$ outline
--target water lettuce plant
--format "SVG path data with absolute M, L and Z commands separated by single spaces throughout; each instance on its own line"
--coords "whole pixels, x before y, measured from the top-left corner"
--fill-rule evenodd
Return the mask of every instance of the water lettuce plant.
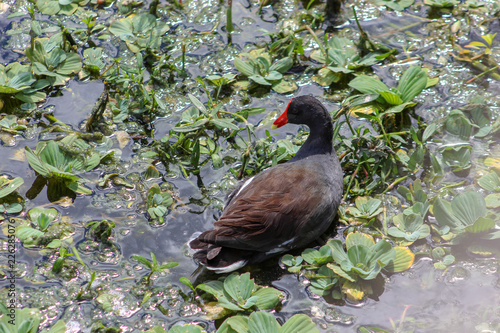
M 378 106 L 383 110 L 382 114 L 399 113 L 404 109 L 416 105 L 412 101 L 428 85 L 428 77 L 425 70 L 418 66 L 412 66 L 404 72 L 399 81 L 397 88 L 390 88 L 377 78 L 366 75 L 361 75 L 349 82 L 349 86 L 364 94 L 362 97 L 369 101 L 376 101 Z
M 84 6 L 89 3 L 90 0 L 37 0 L 36 4 L 41 13 L 48 15 L 61 14 L 66 15 L 70 15 L 74 13 L 80 6 Z
M 178 262 L 172 262 L 159 265 L 158 264 L 156 257 L 152 251 L 151 254 L 151 260 L 139 255 L 132 255 L 132 258 L 136 260 L 148 268 L 149 268 L 150 271 L 145 280 L 145 284 L 149 286 L 151 282 L 151 278 L 155 273 L 172 268 L 178 266 Z
M 465 171 L 469 170 L 472 166 L 471 159 L 471 153 L 472 149 L 471 145 L 466 143 L 462 144 L 461 143 L 457 144 L 452 144 L 442 145 L 439 150 L 440 150 L 442 157 L 442 162 L 446 165 L 451 168 L 453 172 L 458 172 Z
M 72 244 L 72 235 L 74 232 L 74 227 L 66 223 L 60 219 L 58 210 L 51 208 L 40 208 L 36 207 L 29 210 L 28 213 L 29 220 L 19 225 L 16 229 L 16 237 L 22 242 L 24 247 L 42 247 L 50 249 L 55 249 L 60 247 L 64 244 Z
M 166 32 L 171 28 L 162 20 L 157 20 L 155 16 L 151 14 L 144 13 L 142 14 L 128 16 L 125 18 L 115 20 L 110 26 L 109 31 L 116 36 L 125 42 L 127 46 L 132 52 L 136 53 L 142 50 L 149 49 L 158 49 L 166 36 Z
M 164 222 L 164 216 L 167 212 L 168 208 L 172 205 L 173 201 L 171 194 L 167 191 L 162 191 L 159 185 L 155 183 L 150 188 L 148 191 L 147 199 L 146 203 L 147 207 L 147 211 L 151 219 L 158 220 L 162 225 Z
M 258 50 L 253 50 L 248 53 L 242 53 L 234 59 L 234 64 L 238 71 L 249 78 L 250 80 L 258 85 L 270 87 L 270 88 L 279 93 L 289 93 L 296 90 L 297 86 L 294 82 L 285 80 L 284 75 L 293 65 L 293 60 L 288 56 L 272 62 L 270 55 L 262 49 L 256 49 Z M 246 61 L 241 59 L 246 57 Z
M 487 210 L 485 200 L 481 194 L 473 191 L 468 191 L 454 197 L 451 202 L 437 197 L 434 202 L 432 211 L 439 225 L 443 228 L 439 233 L 443 235 L 450 233 L 445 239 L 454 240 L 454 244 L 460 242 L 461 238 L 453 239 L 459 235 L 466 233 L 479 235 L 483 238 L 490 239 L 495 239 L 500 238 L 500 232 L 495 231 L 495 216 Z
M 225 320 L 216 333 L 237 333 L 241 332 L 256 333 L 319 333 L 315 323 L 307 315 L 299 314 L 293 316 L 282 325 L 281 326 L 271 313 L 260 311 L 250 313 L 250 317 L 242 316 L 233 316 Z
M 359 51 L 352 41 L 346 38 L 342 38 L 335 36 L 331 36 L 323 47 L 320 44 L 320 49 L 314 50 L 311 54 L 310 58 L 324 65 L 312 79 L 322 86 L 328 86 L 335 82 L 340 81 L 345 75 L 355 73 L 358 69 L 367 68 L 383 60 L 384 57 L 379 53 L 369 53 L 365 56 L 361 56 Z
M 11 214 L 18 213 L 23 210 L 22 200 L 19 196 L 14 193 L 18 188 L 24 184 L 23 178 L 17 177 L 13 179 L 9 179 L 8 175 L 0 175 L 0 212 L 2 213 Z
M 443 8 L 452 7 L 460 3 L 460 1 L 456 0 L 424 0 L 424 4 L 437 8 Z
M 0 318 L 0 331 L 3 333 L 35 333 L 39 331 L 40 322 L 42 322 L 40 310 L 36 308 L 24 308 L 15 310 L 15 320 L 12 319 L 12 314 L 3 302 L 0 305 L 0 312 L 2 315 Z M 49 329 L 42 330 L 41 333 L 66 333 L 66 325 L 63 320 L 59 320 Z
M 410 6 L 414 3 L 414 0 L 375 0 L 375 4 L 380 5 L 384 5 L 396 11 L 402 11 L 406 8 Z
M 414 255 L 408 248 L 399 246 L 394 247 L 386 240 L 375 241 L 373 237 L 365 233 L 359 232 L 352 232 L 347 235 L 345 243 L 346 251 L 341 241 L 337 239 L 331 239 L 323 246 L 319 250 L 311 249 L 304 250 L 299 259 L 286 255 L 281 259 L 283 264 L 292 268 L 292 272 L 297 272 L 299 267 L 308 271 L 319 270 L 315 273 L 307 273 L 307 277 L 311 280 L 310 291 L 321 296 L 330 296 L 339 299 L 343 294 L 348 298 L 354 301 L 359 301 L 372 292 L 368 281 L 373 280 L 379 276 L 383 269 L 391 273 L 404 271 L 412 266 L 414 259 Z
M 217 301 L 217 305 L 232 312 L 249 312 L 255 309 L 263 310 L 268 309 L 274 309 L 280 301 L 282 294 L 279 290 L 268 287 L 260 287 L 254 283 L 254 279 L 250 279 L 250 273 L 245 273 L 240 275 L 233 273 L 225 278 L 224 281 L 214 280 L 196 286 L 196 290 L 201 290 L 214 297 Z
M 355 207 L 340 207 L 339 212 L 340 218 L 344 223 L 357 225 L 362 224 L 369 224 L 373 223 L 374 219 L 378 215 L 383 211 L 382 204 L 381 200 L 373 198 L 368 197 L 358 196 L 355 200 Z
M 47 83 L 53 86 L 64 85 L 69 79 L 72 74 L 76 74 L 81 70 L 82 66 L 81 58 L 77 53 L 71 52 L 66 52 L 62 47 L 56 46 L 62 44 L 62 32 L 49 38 L 37 38 L 34 40 L 33 47 L 28 47 L 26 50 L 26 55 L 31 62 L 32 69 L 34 74 L 47 80 Z
M 48 193 L 49 197 L 54 201 L 58 200 L 61 194 L 65 194 L 60 190 L 67 190 L 81 194 L 90 194 L 93 192 L 83 185 L 83 180 L 76 174 L 86 171 L 92 170 L 100 164 L 101 160 L 112 157 L 115 151 L 101 152 L 94 151 L 90 145 L 83 140 L 72 134 L 67 136 L 58 142 L 52 140 L 39 142 L 34 151 L 28 147 L 24 148 L 29 165 L 43 178 L 37 179 L 30 190 L 29 197 L 36 197 L 46 184 L 49 188 Z
M 7 105 L 8 107 L 8 99 L 16 99 L 23 102 L 30 103 L 35 103 L 43 101 L 46 97 L 46 93 L 39 91 L 47 86 L 46 82 L 42 80 L 38 81 L 31 72 L 31 67 L 28 65 L 22 65 L 17 62 L 8 64 L 7 66 L 0 65 L 0 105 L 2 108 Z
M 425 224 L 422 215 L 413 213 L 412 211 L 408 212 L 405 210 L 406 212 L 400 213 L 393 218 L 393 222 L 394 226 L 388 229 L 388 235 L 395 237 L 399 241 L 401 245 L 407 246 L 420 239 L 427 238 L 430 234 L 430 229 L 429 225 Z M 415 205 L 421 206 L 422 204 L 419 203 Z

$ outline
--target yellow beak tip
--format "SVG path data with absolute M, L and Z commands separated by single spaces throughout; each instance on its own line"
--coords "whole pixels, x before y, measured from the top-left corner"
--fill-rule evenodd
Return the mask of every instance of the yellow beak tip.
M 271 130 L 277 129 L 278 127 L 278 126 L 273 124 L 271 127 Z

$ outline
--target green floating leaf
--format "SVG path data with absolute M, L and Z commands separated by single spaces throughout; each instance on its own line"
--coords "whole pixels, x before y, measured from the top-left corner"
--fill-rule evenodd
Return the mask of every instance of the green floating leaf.
M 205 333 L 206 331 L 201 327 L 197 325 L 191 324 L 188 324 L 184 325 L 176 325 L 171 328 L 168 332 L 169 333 Z
M 273 63 L 269 68 L 269 72 L 276 71 L 282 74 L 286 73 L 293 65 L 293 59 L 289 57 L 285 57 Z
M 255 304 L 259 309 L 274 309 L 278 304 L 282 295 L 280 291 L 274 288 L 265 287 L 258 290 L 254 293 L 252 295 L 257 297 Z
M 428 141 L 434 134 L 437 130 L 437 125 L 434 121 L 433 123 L 429 124 L 424 131 L 423 135 L 422 136 L 422 142 L 424 143 Z
M 248 323 L 249 332 L 256 333 L 280 333 L 280 327 L 273 315 L 271 313 L 260 311 L 251 313 L 249 318 Z
M 235 58 L 234 60 L 234 64 L 237 70 L 239 71 L 246 76 L 249 77 L 253 75 L 257 72 L 252 65 L 247 62 L 244 61 L 239 58 Z
M 233 273 L 225 279 L 224 284 L 224 289 L 235 301 L 240 302 L 249 298 L 250 298 L 253 289 L 255 285 L 253 279 L 250 279 L 250 273 L 246 273 L 241 275 L 236 274 L 238 273 Z
M 304 314 L 298 314 L 291 317 L 280 329 L 280 333 L 320 333 L 315 323 L 311 319 L 311 318 Z
M 397 89 L 401 94 L 401 98 L 404 103 L 409 102 L 415 97 L 426 87 L 427 81 L 427 74 L 421 67 L 417 66 L 412 66 L 404 72 L 399 82 Z
M 500 193 L 494 193 L 489 195 L 485 197 L 486 206 L 489 208 L 496 208 L 500 207 Z
M 404 271 L 410 268 L 413 264 L 415 256 L 408 248 L 404 247 L 395 247 L 394 249 L 396 254 L 394 260 L 391 261 L 385 268 L 387 271 L 395 273 Z
M 483 188 L 491 192 L 500 191 L 500 180 L 496 172 L 492 172 L 490 173 L 485 175 L 478 179 L 478 184 Z
M 399 105 L 403 103 L 403 101 L 399 95 L 393 92 L 387 91 L 379 91 L 380 96 L 389 104 L 394 105 Z
M 286 79 L 281 79 L 281 80 L 272 84 L 272 89 L 278 93 L 285 94 L 295 91 L 298 87 L 297 86 L 294 82 L 285 80 Z
M 369 248 L 375 244 L 374 238 L 367 234 L 358 232 L 353 232 L 348 234 L 346 238 L 346 248 L 348 249 L 352 247 L 357 245 L 361 245 L 365 246 Z
M 496 222 L 491 219 L 483 217 L 479 217 L 474 223 L 475 224 L 465 227 L 465 231 L 472 233 L 480 233 L 488 231 L 494 228 L 495 227 L 495 223 Z
M 361 75 L 349 82 L 349 86 L 359 91 L 364 94 L 375 94 L 379 95 L 379 92 L 383 91 L 390 92 L 389 88 L 377 78 L 372 77 L 365 75 Z
M 5 184 L 1 186 L 0 193 L 0 198 L 1 198 L 5 197 L 10 194 L 19 188 L 20 186 L 24 184 L 24 181 L 22 177 L 17 177 L 12 180 L 9 181 Z

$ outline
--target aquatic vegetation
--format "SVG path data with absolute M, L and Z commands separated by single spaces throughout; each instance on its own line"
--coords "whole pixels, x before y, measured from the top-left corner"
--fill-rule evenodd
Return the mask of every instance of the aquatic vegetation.
M 266 332 L 267 333 L 319 333 L 315 323 L 307 316 L 302 314 L 294 315 L 281 326 L 277 321 L 272 314 L 262 311 L 252 312 L 249 317 L 241 316 L 234 316 L 227 319 L 224 322 L 217 331 L 217 333 L 234 333 L 239 332 L 262 333 Z
M 2 315 L 0 318 L 0 328 L 3 333 L 34 333 L 38 331 L 41 321 L 42 323 L 40 310 L 35 308 L 30 308 L 16 309 L 14 316 L 6 305 L 0 302 L 0 312 Z M 66 332 L 66 325 L 63 320 L 59 320 L 48 330 L 40 331 L 44 333 L 62 333 Z M 12 317 L 15 317 L 14 321 Z
M 349 86 L 366 95 L 359 97 L 372 101 L 377 101 L 374 106 L 381 109 L 382 116 L 394 113 L 400 113 L 403 109 L 416 105 L 412 101 L 428 84 L 428 79 L 426 71 L 417 66 L 412 66 L 405 71 L 399 81 L 397 88 L 390 88 L 377 78 L 365 75 L 361 75 L 349 82 Z
M 393 237 L 397 239 L 401 239 L 400 243 L 405 246 L 411 245 L 414 242 L 420 239 L 427 238 L 430 234 L 430 229 L 429 225 L 425 224 L 423 216 L 421 214 L 417 214 L 410 212 L 408 214 L 406 209 L 404 213 L 400 213 L 393 218 L 393 222 L 394 226 L 388 229 L 388 234 Z M 417 204 L 414 206 L 421 206 L 421 204 Z
M 406 8 L 410 6 L 414 3 L 414 0 L 375 0 L 376 5 L 384 5 L 396 11 L 402 11 Z
M 59 251 L 59 255 L 54 263 L 52 268 L 52 272 L 57 274 L 61 272 L 65 258 L 68 257 L 73 256 L 73 254 L 68 252 L 66 248 L 60 248 Z
M 243 109 L 233 113 L 226 111 L 222 103 L 217 104 L 212 101 L 205 106 L 200 100 L 192 95 L 187 94 L 193 105 L 183 112 L 181 120 L 170 130 L 168 135 L 162 138 L 159 142 L 158 150 L 161 156 L 168 159 L 164 164 L 169 164 L 177 160 L 185 174 L 191 172 L 195 174 L 199 173 L 199 168 L 211 161 L 214 168 L 220 168 L 223 164 L 223 157 L 220 151 L 220 138 L 223 138 L 240 150 L 246 149 L 243 154 L 243 160 L 248 157 L 252 144 L 252 138 L 255 137 L 254 126 L 246 120 L 250 116 L 264 112 L 265 108 L 255 108 Z M 247 138 L 246 140 L 238 133 L 246 129 Z M 240 127 L 238 122 L 243 122 L 245 127 Z
M 20 101 L 28 103 L 35 103 L 43 101 L 46 97 L 46 94 L 40 90 L 44 88 L 48 85 L 48 82 L 37 80 L 31 71 L 31 67 L 28 65 L 23 65 L 17 62 L 13 62 L 6 66 L 0 65 L 0 91 L 1 101 L 0 105 L 3 109 L 9 98 L 14 98 Z
M 87 223 L 87 227 L 90 227 L 89 231 L 94 239 L 95 240 L 105 244 L 110 242 L 109 238 L 111 237 L 113 230 L 115 226 L 115 223 L 107 220 L 103 220 L 97 221 L 91 221 Z
M 145 283 L 148 287 L 149 286 L 151 282 L 151 278 L 155 273 L 172 268 L 178 266 L 178 262 L 172 262 L 159 265 L 158 264 L 156 257 L 152 251 L 151 254 L 151 260 L 139 255 L 133 255 L 132 258 L 136 260 L 150 269 L 150 273 L 146 276 Z
M 234 59 L 234 65 L 242 74 L 246 76 L 254 83 L 258 85 L 271 87 L 275 91 L 279 93 L 289 93 L 295 91 L 297 88 L 296 84 L 292 81 L 286 81 L 284 75 L 293 65 L 293 59 L 287 56 L 273 62 L 270 55 L 263 49 L 258 49 L 245 53 L 241 53 L 240 56 Z M 246 57 L 247 61 L 241 60 Z
M 440 8 L 452 7 L 460 3 L 458 0 L 424 0 L 424 4 L 428 5 L 433 7 Z
M 8 175 L 0 175 L 0 212 L 6 214 L 13 214 L 21 212 L 23 209 L 22 198 L 14 193 L 20 186 L 24 184 L 24 180 L 20 177 L 17 177 L 13 179 L 9 179 Z
M 150 14 L 140 14 L 138 15 L 132 15 L 114 21 L 109 28 L 110 32 L 124 41 L 130 50 L 135 53 L 145 49 L 158 49 L 166 36 L 166 32 L 171 28 L 162 20 L 157 20 L 155 16 Z
M 33 46 L 26 49 L 26 55 L 31 62 L 32 69 L 34 74 L 45 79 L 47 81 L 39 81 L 38 84 L 44 83 L 54 86 L 64 85 L 69 79 L 71 75 L 79 72 L 82 67 L 81 58 L 77 53 L 71 52 L 67 52 L 62 48 L 58 46 L 54 47 L 54 43 L 63 44 L 62 37 L 62 33 L 51 36 L 51 38 L 38 38 L 34 39 Z
M 369 67 L 382 61 L 385 57 L 378 53 L 370 53 L 362 57 L 358 49 L 353 42 L 345 38 L 340 38 L 332 35 L 325 44 L 325 46 L 320 45 L 320 49 L 314 50 L 311 54 L 310 58 L 324 65 L 312 79 L 322 86 L 329 86 L 333 83 L 339 81 L 348 74 L 353 74 L 358 70 Z
M 173 201 L 171 194 L 167 191 L 162 191 L 159 185 L 155 183 L 150 188 L 148 191 L 147 202 L 147 211 L 151 219 L 160 221 L 158 223 L 164 223 L 164 216 L 167 212 L 168 208 L 172 205 Z
M 455 263 L 455 258 L 451 253 L 450 255 L 451 250 L 441 247 L 437 247 L 433 249 L 432 250 L 431 255 L 434 261 L 434 267 L 437 269 L 445 269 Z
M 347 253 L 344 249 L 343 243 L 337 239 L 330 239 L 320 250 L 308 249 L 304 250 L 300 257 L 305 263 L 300 260 L 294 259 L 289 255 L 283 256 L 282 263 L 291 268 L 295 272 L 299 266 L 307 270 L 314 270 L 318 269 L 317 273 L 307 275 L 311 280 L 310 291 L 321 296 L 331 296 L 335 298 L 341 298 L 343 294 L 348 298 L 354 301 L 359 301 L 371 293 L 371 288 L 366 281 L 373 280 L 385 269 L 389 272 L 400 272 L 410 268 L 413 263 L 414 255 L 408 248 L 400 247 L 393 247 L 387 240 L 380 240 L 376 243 L 372 236 L 359 232 L 352 232 L 347 235 L 345 243 Z
M 470 169 L 472 165 L 471 162 L 471 155 L 472 147 L 468 144 L 451 144 L 449 145 L 444 145 L 440 147 L 440 151 L 442 156 L 442 162 L 451 168 L 453 172 L 458 172 Z
M 348 225 L 351 224 L 355 225 L 360 224 L 372 224 L 376 216 L 380 214 L 384 210 L 381 206 L 382 202 L 378 199 L 371 198 L 367 197 L 358 196 L 355 200 L 355 207 L 340 207 L 339 212 L 339 217 L 342 221 L 344 223 Z
M 194 324 L 186 324 L 182 325 L 176 325 L 174 326 L 169 330 L 168 331 L 164 329 L 159 326 L 156 326 L 151 329 L 146 331 L 142 331 L 142 333 L 206 333 L 206 330 L 199 326 Z
M 254 283 L 254 279 L 250 279 L 250 273 L 245 273 L 240 275 L 233 273 L 225 278 L 223 281 L 217 280 L 213 280 L 196 286 L 196 290 L 201 290 L 214 297 L 217 301 L 217 306 L 221 307 L 231 312 L 249 312 L 255 309 L 263 310 L 268 309 L 274 309 L 278 304 L 282 295 L 280 291 L 276 289 L 268 287 L 260 287 Z
M 462 61 L 467 62 L 474 68 L 480 71 L 481 73 L 470 80 L 469 81 L 471 82 L 484 75 L 489 75 L 495 79 L 500 81 L 500 75 L 498 71 L 499 66 L 493 55 L 495 50 L 500 48 L 499 46 L 494 46 L 494 39 L 498 33 L 493 34 L 486 34 L 481 36 L 485 43 L 478 41 L 473 41 L 461 48 L 460 46 L 457 47 L 459 51 L 457 55 L 454 55 L 455 58 Z
M 91 170 L 98 166 L 102 160 L 110 158 L 114 155 L 114 151 L 104 152 L 99 152 L 92 150 L 90 145 L 76 135 L 69 135 L 58 142 L 51 140 L 38 143 L 34 152 L 30 147 L 25 147 L 26 156 L 29 164 L 42 178 L 38 178 L 33 185 L 29 197 L 36 197 L 46 184 L 49 188 L 48 192 L 49 198 L 53 201 L 59 200 L 60 196 L 65 192 L 61 192 L 61 186 L 63 187 L 62 191 L 67 190 L 81 194 L 91 195 L 92 191 L 83 185 L 83 181 L 77 174 L 82 172 Z
M 43 208 L 31 208 L 28 212 L 30 223 L 23 223 L 16 228 L 16 237 L 27 247 L 42 246 L 46 248 L 53 249 L 59 248 L 62 244 L 62 242 L 71 243 L 72 239 L 71 237 L 74 231 L 74 228 L 60 220 L 59 213 L 56 209 L 52 208 L 45 209 Z
M 36 3 L 37 7 L 43 14 L 50 15 L 58 14 L 69 15 L 73 14 L 80 6 L 84 6 L 89 3 L 89 0 L 38 0 Z
M 353 21 L 349 10 L 338 13 L 344 21 L 335 23 L 331 13 L 336 1 L 317 3 L 260 2 L 236 7 L 230 2 L 200 7 L 198 2 L 173 2 L 41 0 L 35 3 L 7 2 L 0 9 L 7 16 L 0 38 L 3 44 L 0 69 L 0 132 L 6 169 L 0 179 L 0 208 L 4 235 L 16 236 L 16 270 L 18 285 L 17 331 L 33 332 L 39 328 L 52 333 L 65 331 L 61 318 L 90 310 L 96 320 L 75 316 L 72 328 L 115 331 L 153 328 L 149 332 L 187 332 L 217 331 L 224 332 L 311 332 L 336 330 L 337 323 L 361 332 L 382 330 L 366 324 L 362 317 L 332 323 L 331 314 L 318 314 L 331 303 L 358 302 L 368 297 L 376 299 L 385 283 L 394 291 L 407 276 L 422 273 L 421 264 L 396 280 L 389 277 L 411 267 L 415 256 L 423 256 L 437 284 L 447 280 L 451 272 L 486 256 L 479 266 L 489 272 L 498 258 L 498 213 L 500 190 L 497 138 L 500 127 L 495 80 L 500 80 L 495 24 L 500 8 L 497 2 L 483 1 L 425 0 L 425 6 L 412 0 L 375 0 L 375 6 L 357 6 Z M 223 195 L 240 179 L 292 158 L 309 133 L 305 128 L 285 133 L 266 130 L 280 107 L 295 93 L 321 96 L 336 121 L 334 142 L 344 170 L 345 202 L 340 208 L 339 235 L 318 247 L 283 256 L 281 263 L 299 279 L 294 291 L 294 275 L 284 278 L 293 303 L 297 289 L 307 288 L 310 298 L 304 303 L 280 304 L 283 294 L 277 289 L 256 285 L 252 278 L 263 279 L 259 271 L 219 278 L 209 277 L 196 287 L 185 277 L 178 280 L 191 289 L 187 294 L 175 286 L 164 287 L 187 271 L 162 272 L 177 263 L 158 264 L 155 256 L 124 258 L 120 250 L 158 234 L 169 242 L 159 249 L 169 257 L 182 253 L 186 237 L 218 214 Z M 437 308 L 430 330 L 440 331 L 435 319 L 452 323 L 453 313 L 447 306 Z M 404 314 L 399 321 L 386 331 L 412 329 L 413 318 Z M 495 317 L 483 312 L 479 328 L 495 330 Z M 0 304 L 5 332 L 14 332 Z M 181 255 L 177 261 L 188 269 L 195 266 Z M 162 285 L 153 285 L 155 274 L 162 275 Z M 70 292 L 63 295 L 51 286 L 55 284 Z M 97 101 L 87 98 L 99 88 Z M 34 182 L 27 193 L 23 181 Z M 29 164 L 36 174 L 23 172 Z M 36 305 L 42 313 L 27 312 Z M 1 277 L 8 273 L 2 261 Z M 481 272 L 484 282 L 491 275 Z M 38 197 L 47 189 L 47 198 Z
M 500 233 L 488 234 L 495 229 L 495 220 L 494 215 L 487 210 L 485 200 L 481 194 L 473 191 L 469 191 L 458 195 L 450 202 L 440 198 L 436 198 L 433 205 L 433 213 L 439 225 L 444 228 L 439 232 L 443 236 L 451 232 L 449 240 L 454 239 L 457 235 L 465 233 L 483 235 L 483 237 L 496 239 L 500 237 Z

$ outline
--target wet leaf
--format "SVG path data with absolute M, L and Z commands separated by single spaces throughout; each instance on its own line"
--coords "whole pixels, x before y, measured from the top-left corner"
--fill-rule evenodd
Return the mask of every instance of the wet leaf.
M 489 195 L 485 197 L 486 206 L 489 208 L 496 208 L 500 207 L 500 193 L 494 193 Z
M 286 79 L 282 79 L 282 80 L 272 84 L 272 89 L 278 93 L 286 94 L 294 91 L 297 89 L 297 85 L 294 82 L 285 80 Z
M 389 88 L 377 78 L 372 77 L 365 75 L 361 75 L 349 82 L 349 86 L 365 94 L 375 94 L 379 95 L 379 92 L 384 91 L 389 92 Z
M 235 301 L 239 302 L 246 299 L 250 298 L 253 289 L 255 284 L 253 279 L 250 279 L 250 275 L 251 274 L 247 273 L 240 275 L 234 273 L 227 277 L 224 282 L 224 289 Z
M 255 333 L 279 333 L 280 327 L 273 315 L 271 313 L 260 311 L 254 312 L 250 315 L 248 322 L 248 327 L 250 332 Z
M 406 270 L 410 268 L 413 264 L 415 256 L 408 248 L 404 247 L 394 247 L 395 253 L 395 259 L 390 262 L 385 268 L 387 270 L 394 273 L 401 272 Z
M 397 89 L 401 94 L 401 98 L 404 103 L 409 102 L 415 97 L 426 87 L 427 81 L 427 74 L 421 67 L 417 66 L 412 66 L 404 72 L 399 82 Z
M 6 196 L 10 194 L 16 190 L 22 185 L 24 184 L 24 180 L 20 177 L 16 177 L 16 178 L 7 181 L 1 185 L 0 194 L 0 198 L 6 197 Z
M 281 328 L 279 332 L 282 333 L 320 333 L 315 323 L 311 319 L 310 317 L 304 314 L 296 314 L 289 319 Z
M 500 191 L 500 180 L 496 172 L 492 172 L 485 175 L 478 179 L 477 183 L 483 188 L 491 192 Z
M 243 74 L 248 77 L 253 76 L 256 71 L 252 65 L 247 62 L 244 61 L 239 58 L 235 58 L 234 60 L 234 64 L 237 70 L 241 72 Z

